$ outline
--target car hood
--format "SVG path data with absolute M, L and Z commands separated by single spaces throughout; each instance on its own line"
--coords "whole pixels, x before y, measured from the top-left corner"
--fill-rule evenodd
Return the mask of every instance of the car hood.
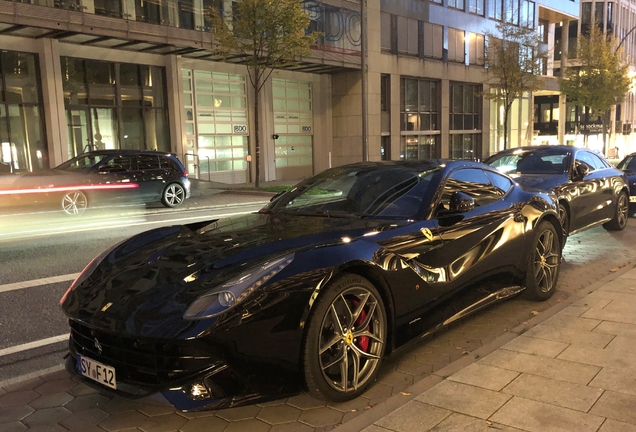
M 527 189 L 533 189 L 545 191 L 550 191 L 559 186 L 569 181 L 567 173 L 561 174 L 512 174 L 511 177 L 518 183 Z
M 65 297 L 61 305 L 68 316 L 94 328 L 150 337 L 179 337 L 191 331 L 199 322 L 185 321 L 181 317 L 195 299 L 205 294 L 246 270 L 268 259 L 312 248 L 341 243 L 344 235 L 352 241 L 380 225 L 389 226 L 386 221 L 254 213 L 225 219 L 157 229 L 140 234 L 125 241 L 109 252 L 91 274 Z

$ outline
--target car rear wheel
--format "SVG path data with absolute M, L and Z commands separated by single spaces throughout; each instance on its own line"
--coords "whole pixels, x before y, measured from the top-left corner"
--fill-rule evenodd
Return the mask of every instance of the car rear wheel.
M 555 290 L 558 279 L 561 256 L 561 247 L 558 234 L 553 224 L 547 221 L 542 221 L 537 227 L 533 241 L 532 250 L 528 264 L 525 283 L 527 295 L 532 299 L 541 301 L 546 300 L 551 297 Z
M 88 205 L 88 201 L 84 193 L 80 191 L 71 191 L 64 194 L 62 198 L 61 204 L 62 210 L 66 213 L 70 215 L 75 215 L 83 213 L 86 209 Z
M 623 230 L 626 226 L 628 221 L 629 213 L 629 198 L 625 192 L 621 192 L 618 197 L 614 216 L 612 220 L 604 224 L 603 226 L 606 230 L 613 231 L 618 231 Z
M 172 183 L 167 186 L 164 190 L 162 196 L 162 204 L 167 207 L 172 208 L 178 207 L 182 204 L 185 199 L 185 189 L 180 184 L 176 183 Z
M 375 287 L 365 278 L 352 274 L 343 274 L 333 281 L 320 296 L 315 305 L 309 321 L 304 349 L 304 364 L 305 384 L 310 394 L 316 397 L 336 402 L 343 402 L 359 396 L 373 383 L 378 372 L 385 349 L 387 337 L 387 324 L 385 307 L 381 297 Z

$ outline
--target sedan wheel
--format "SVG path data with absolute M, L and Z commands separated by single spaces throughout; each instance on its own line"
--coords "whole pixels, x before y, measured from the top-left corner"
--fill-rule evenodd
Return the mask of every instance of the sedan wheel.
M 62 210 L 66 213 L 70 215 L 74 215 L 82 213 L 86 210 L 88 204 L 86 196 L 80 191 L 74 191 L 68 192 L 62 197 Z
M 177 207 L 182 204 L 185 198 L 185 190 L 180 184 L 176 183 L 172 183 L 166 187 L 163 193 L 162 198 L 162 202 L 164 206 L 172 208 Z
M 543 221 L 538 225 L 534 239 L 532 253 L 531 253 L 526 276 L 526 290 L 529 296 L 536 300 L 546 300 L 552 296 L 557 285 L 561 255 L 561 247 L 556 229 L 549 221 Z
M 623 230 L 626 226 L 628 221 L 629 213 L 629 200 L 627 194 L 623 192 L 621 192 L 618 197 L 614 216 L 612 220 L 608 222 L 603 225 L 604 228 L 610 231 L 619 231 Z
M 378 371 L 385 348 L 387 331 L 386 314 L 381 297 L 375 288 L 368 280 L 356 275 L 342 275 L 328 287 L 319 300 L 309 324 L 305 350 L 305 375 L 307 387 L 310 393 L 320 398 L 340 402 L 355 398 L 363 392 L 372 384 Z

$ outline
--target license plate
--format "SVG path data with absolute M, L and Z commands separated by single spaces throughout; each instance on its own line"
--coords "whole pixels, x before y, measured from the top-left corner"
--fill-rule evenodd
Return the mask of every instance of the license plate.
M 105 365 L 87 357 L 77 354 L 77 369 L 78 373 L 111 388 L 116 389 L 116 379 L 115 368 Z
M 636 202 L 636 196 L 630 196 L 630 202 Z

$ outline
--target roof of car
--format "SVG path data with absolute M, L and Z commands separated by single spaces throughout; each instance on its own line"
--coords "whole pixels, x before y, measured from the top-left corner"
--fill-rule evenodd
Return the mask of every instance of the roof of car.
M 170 156 L 176 156 L 174 153 L 164 152 L 153 150 L 138 150 L 122 149 L 118 150 L 110 149 L 104 150 L 99 150 L 87 152 L 83 153 L 77 156 L 96 155 L 100 155 L 123 154 L 148 154 Z

